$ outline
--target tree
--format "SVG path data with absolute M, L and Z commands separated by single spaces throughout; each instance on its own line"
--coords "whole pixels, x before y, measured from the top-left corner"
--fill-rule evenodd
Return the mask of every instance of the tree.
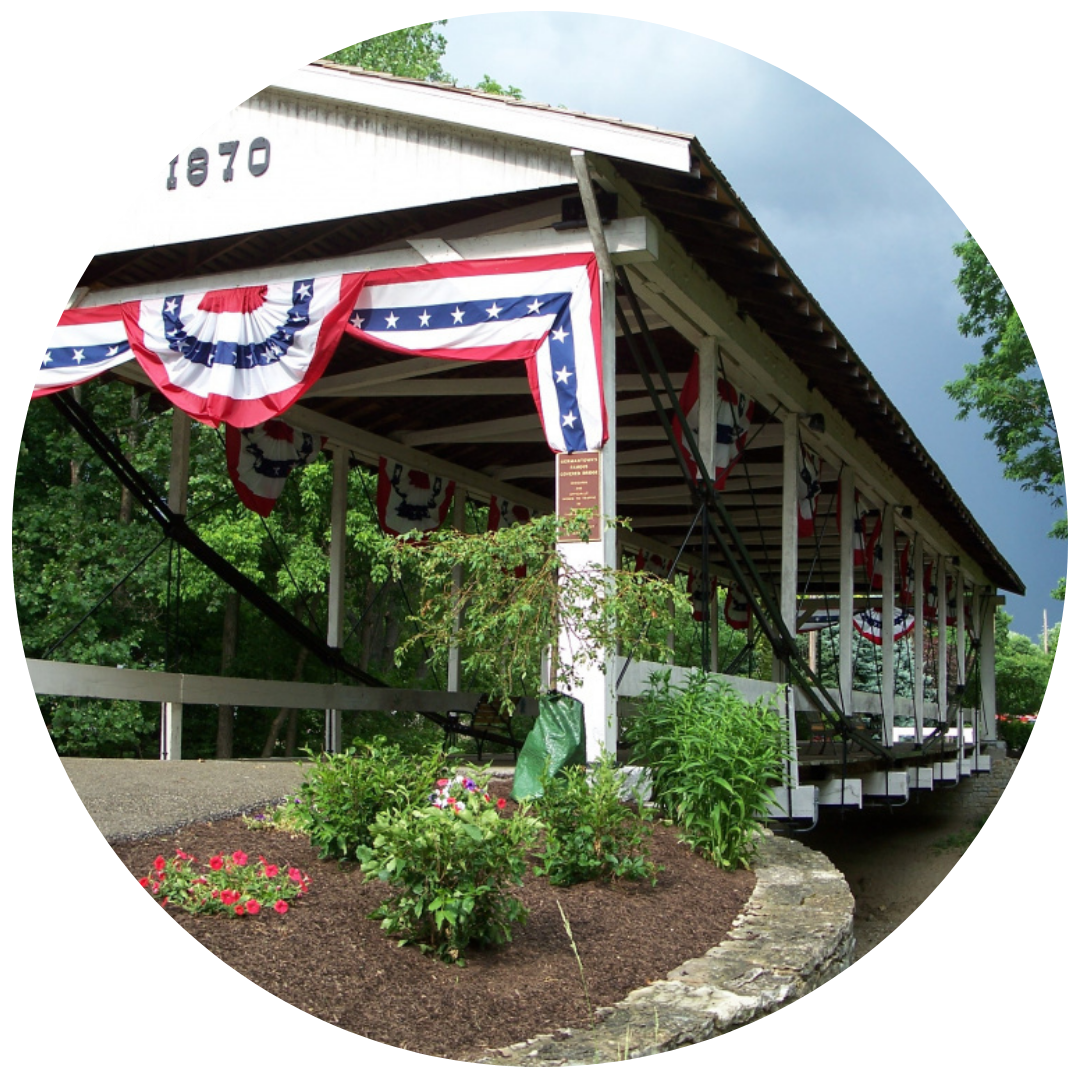
M 454 83 L 453 79 L 442 69 L 441 62 L 447 43 L 445 38 L 435 27 L 446 25 L 446 19 L 438 22 L 424 23 L 354 44 L 333 53 L 324 58 L 328 61 L 430 82 Z
M 447 19 L 436 22 L 424 23 L 351 45 L 324 57 L 327 61 L 424 81 L 457 85 L 457 80 L 443 69 L 441 64 L 447 45 L 446 38 L 435 27 L 446 26 Z M 486 93 L 522 99 L 523 91 L 511 85 L 505 87 L 486 73 L 474 89 Z
M 952 249 L 963 264 L 955 282 L 968 310 L 957 319 L 960 331 L 965 337 L 982 338 L 982 360 L 965 366 L 963 377 L 945 385 L 946 392 L 960 405 L 958 419 L 966 419 L 973 411 L 990 425 L 985 437 L 994 443 L 1006 478 L 1019 482 L 1023 488 L 1049 497 L 1055 507 L 1063 506 L 1064 476 L 1056 425 L 1048 395 L 1031 342 L 1009 295 L 977 242 L 969 233 Z M 1049 535 L 1058 538 L 1067 538 L 1067 517 L 1055 523 Z M 1065 579 L 1061 579 L 1054 596 L 1063 597 Z
M 1012 619 L 1005 611 L 998 611 L 995 631 L 995 672 L 997 711 L 1001 714 L 1015 716 L 1038 714 L 1049 679 L 1056 651 L 1058 627 L 1049 635 L 1047 652 L 1025 635 L 1008 630 Z

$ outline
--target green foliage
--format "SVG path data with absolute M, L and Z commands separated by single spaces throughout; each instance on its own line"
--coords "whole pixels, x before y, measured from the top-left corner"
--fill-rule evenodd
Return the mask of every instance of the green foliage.
M 461 649 L 463 677 L 471 688 L 487 693 L 499 707 L 511 707 L 520 695 L 536 696 L 541 688 L 541 661 L 545 649 L 555 651 L 561 632 L 570 640 L 572 657 L 558 671 L 559 684 L 569 687 L 580 685 L 582 669 L 619 650 L 635 659 L 667 659 L 666 632 L 673 624 L 669 603 L 677 614 L 690 603 L 679 589 L 645 572 L 622 569 L 582 569 L 571 566 L 555 543 L 562 524 L 554 514 L 493 532 L 469 534 L 447 529 L 428 535 L 422 545 L 409 536 L 384 541 L 381 563 L 396 581 L 408 577 L 422 585 L 421 603 L 407 621 L 413 632 L 396 651 L 399 664 L 417 649 L 424 649 L 434 665 L 443 666 L 452 646 Z M 566 524 L 568 533 L 586 533 L 587 512 Z
M 1007 612 L 998 611 L 995 628 L 995 676 L 997 713 L 1009 715 L 1033 715 L 1039 712 L 1053 665 L 1056 649 L 1057 633 L 1051 633 L 1047 651 L 1026 636 L 1009 630 L 1011 619 Z
M 1006 478 L 1020 482 L 1022 487 L 1050 497 L 1054 506 L 1062 506 L 1064 494 L 1064 473 L 1056 426 L 1049 399 L 1030 340 L 1010 298 L 979 245 L 969 233 L 953 249 L 963 264 L 955 283 L 968 309 L 957 321 L 962 335 L 983 339 L 981 361 L 965 365 L 963 377 L 946 385 L 945 390 L 960 405 L 958 417 L 964 419 L 974 412 L 990 425 L 985 437 L 994 443 Z
M 638 802 L 636 806 L 624 802 L 622 796 L 623 777 L 613 756 L 606 753 L 590 767 L 570 766 L 553 777 L 543 776 L 543 793 L 536 808 L 543 824 L 545 844 L 536 874 L 545 874 L 554 885 L 566 886 L 584 881 L 622 878 L 633 880 L 648 878 L 654 885 L 659 868 L 648 860 L 651 811 Z
M 399 30 L 346 47 L 325 57 L 327 61 L 429 82 L 453 82 L 441 66 L 441 61 L 446 49 L 446 39 L 435 27 L 446 25 L 446 19 L 436 22 L 430 22 Z
M 535 840 L 539 823 L 519 810 L 506 817 L 480 792 L 470 792 L 446 809 L 432 804 L 399 812 L 383 811 L 371 827 L 373 845 L 362 852 L 362 871 L 392 885 L 396 894 L 372 913 L 389 935 L 398 937 L 400 945 L 416 944 L 442 961 L 464 965 L 463 951 L 470 945 L 496 947 L 510 942 L 514 924 L 524 924 L 528 913 L 523 903 L 508 890 L 521 883 L 525 869 L 525 851 Z
M 692 846 L 725 870 L 748 866 L 760 831 L 759 819 L 771 802 L 769 787 L 783 782 L 785 753 L 782 722 L 769 701 L 745 702 L 724 680 L 700 671 L 691 674 L 683 691 L 670 688 L 670 671 L 656 672 L 625 732 L 633 762 L 649 767 L 653 783 L 653 799 L 678 826 Z
M 369 842 L 371 828 L 380 812 L 404 811 L 425 801 L 446 765 L 445 755 L 439 750 L 424 756 L 410 754 L 383 738 L 377 737 L 369 744 L 350 747 L 341 754 L 323 756 L 309 753 L 312 763 L 299 790 L 298 816 L 302 829 L 310 838 L 321 858 L 335 857 L 343 861 L 359 858 L 358 849 Z
M 999 720 L 997 725 L 998 735 L 1001 740 L 1005 742 L 1007 749 L 1018 756 L 1022 755 L 1023 751 L 1026 747 L 1035 726 L 1034 721 L 1006 720 Z
M 326 61 L 428 82 L 456 85 L 457 80 L 443 69 L 442 61 L 447 45 L 446 37 L 436 28 L 447 25 L 446 19 L 399 30 L 346 47 L 325 57 Z M 522 100 L 523 92 L 512 84 L 505 87 L 486 73 L 475 88 L 483 92 Z

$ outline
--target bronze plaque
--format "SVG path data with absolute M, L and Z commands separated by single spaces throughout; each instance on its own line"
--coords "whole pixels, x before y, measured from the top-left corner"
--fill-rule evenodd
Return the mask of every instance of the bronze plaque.
M 559 453 L 556 457 L 557 466 L 556 489 L 556 511 L 560 518 L 570 517 L 577 510 L 591 510 L 589 534 L 589 540 L 598 542 L 601 538 L 601 523 L 599 510 L 601 505 L 600 452 Z M 564 535 L 559 536 L 562 542 L 580 542 L 580 535 Z

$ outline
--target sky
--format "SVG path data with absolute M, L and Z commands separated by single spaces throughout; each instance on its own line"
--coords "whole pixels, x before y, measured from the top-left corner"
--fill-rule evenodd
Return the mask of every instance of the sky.
M 801 280 L 863 360 L 1027 588 L 1025 597 L 1006 595 L 1013 630 L 1035 637 L 1041 634 L 1045 609 L 1050 627 L 1061 620 L 1062 604 L 1049 594 L 1066 571 L 1067 544 L 1046 535 L 1065 510 L 1003 478 L 993 445 L 984 438 L 985 425 L 975 416 L 961 423 L 943 385 L 980 357 L 979 342 L 960 336 L 956 322 L 964 307 L 953 283 L 960 266 L 951 246 L 964 237 L 965 225 L 924 177 L 889 143 L 835 101 L 779 68 L 716 41 L 655 24 L 608 16 L 545 12 L 514 12 L 453 18 L 441 29 L 449 44 L 442 65 L 461 85 L 475 85 L 485 75 L 522 89 L 527 99 L 695 135 Z M 621 60 L 596 78 L 597 44 Z

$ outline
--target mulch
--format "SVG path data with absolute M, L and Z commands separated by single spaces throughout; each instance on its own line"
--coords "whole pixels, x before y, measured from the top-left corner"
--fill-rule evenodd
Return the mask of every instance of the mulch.
M 239 849 L 299 868 L 311 876 L 310 891 L 281 916 L 267 910 L 254 917 L 199 916 L 164 911 L 213 953 L 256 984 L 301 1009 L 343 1029 L 386 1044 L 437 1057 L 472 1060 L 489 1050 L 563 1028 L 589 1026 L 585 989 L 557 903 L 562 905 L 581 959 L 590 1006 L 611 1006 L 635 989 L 664 978 L 681 963 L 723 942 L 756 882 L 751 871 L 724 872 L 688 850 L 671 827 L 654 825 L 650 857 L 665 868 L 654 887 L 647 882 L 585 883 L 561 889 L 530 873 L 517 893 L 530 911 L 526 926 L 515 928 L 512 944 L 497 951 L 469 950 L 464 967 L 443 963 L 386 937 L 371 913 L 390 891 L 378 881 L 365 883 L 356 866 L 318 860 L 307 838 L 277 831 L 249 830 L 239 817 L 187 826 L 165 836 L 113 844 L 114 851 L 136 877 L 148 873 L 157 854 L 171 856 L 179 846 L 205 864 L 211 855 Z

